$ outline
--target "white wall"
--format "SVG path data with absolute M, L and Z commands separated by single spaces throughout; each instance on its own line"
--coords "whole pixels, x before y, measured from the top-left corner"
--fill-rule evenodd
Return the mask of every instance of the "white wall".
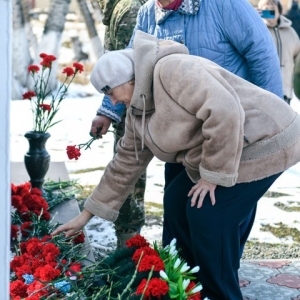
M 0 275 L 0 298 L 4 300 L 9 300 L 9 283 L 10 239 L 10 208 L 11 204 L 10 195 L 10 160 L 9 155 L 10 127 L 9 123 L 11 91 L 11 45 L 12 23 L 11 17 L 12 13 L 11 0 L 0 0 L 0 47 L 1 51 L 0 56 L 0 89 L 1 93 L 0 104 L 0 199 L 1 203 L 0 216 L 0 264 L 1 268 Z

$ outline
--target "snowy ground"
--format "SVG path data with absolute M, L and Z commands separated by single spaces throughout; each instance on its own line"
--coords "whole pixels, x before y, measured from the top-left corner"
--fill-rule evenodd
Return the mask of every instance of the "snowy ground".
M 72 174 L 72 172 L 90 168 L 105 167 L 107 163 L 112 157 L 113 139 L 112 133 L 108 133 L 103 139 L 94 143 L 91 150 L 82 151 L 82 155 L 78 161 L 68 160 L 65 151 L 66 146 L 85 142 L 90 138 L 89 133 L 91 122 L 101 101 L 101 97 L 90 85 L 80 86 L 74 84 L 71 88 L 69 98 L 63 101 L 57 117 L 63 121 L 49 130 L 51 136 L 47 143 L 47 149 L 51 156 L 51 161 L 64 161 L 70 174 L 71 179 L 78 179 L 82 185 L 94 185 L 98 183 L 103 171 L 99 171 L 77 174 Z M 270 190 L 289 195 L 276 198 L 262 198 L 259 202 L 256 220 L 249 239 L 270 243 L 292 243 L 291 238 L 279 239 L 269 232 L 260 231 L 262 224 L 274 224 L 281 222 L 290 227 L 294 227 L 300 230 L 299 212 L 286 212 L 274 206 L 274 202 L 281 202 L 288 206 L 300 206 L 300 164 L 297 164 L 281 176 L 273 185 Z M 32 121 L 29 101 L 16 100 L 11 102 L 11 122 L 10 126 L 11 138 L 11 161 L 23 161 L 23 157 L 28 148 L 28 142 L 23 136 L 25 132 L 31 129 Z M 92 245 L 98 248 L 106 250 L 115 243 L 114 231 L 111 223 L 95 217 L 90 222 L 87 229 Z M 163 163 L 154 158 L 147 171 L 147 180 L 146 201 L 162 203 L 164 181 L 163 176 Z M 150 242 L 161 239 L 161 225 L 146 226 L 142 232 Z M 300 113 L 300 101 L 292 99 L 292 107 Z M 75 98 L 79 95 L 92 95 L 91 97 Z

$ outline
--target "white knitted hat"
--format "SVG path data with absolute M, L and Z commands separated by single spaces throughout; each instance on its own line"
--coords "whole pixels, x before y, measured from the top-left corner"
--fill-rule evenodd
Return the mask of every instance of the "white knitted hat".
M 134 66 L 133 49 L 126 49 L 122 50 L 111 51 L 106 53 L 101 56 L 95 65 L 91 73 L 90 80 L 91 82 L 98 92 L 105 93 L 109 90 L 119 86 L 133 79 L 134 77 Z

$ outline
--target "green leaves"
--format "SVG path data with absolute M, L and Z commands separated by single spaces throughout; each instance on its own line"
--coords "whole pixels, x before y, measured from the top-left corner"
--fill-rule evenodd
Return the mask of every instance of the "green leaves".
M 187 288 L 192 280 L 196 280 L 196 278 L 193 274 L 199 272 L 199 267 L 195 267 L 192 269 L 188 265 L 179 255 L 180 250 L 176 250 L 176 239 L 173 239 L 170 244 L 164 248 L 159 249 L 157 245 L 154 245 L 154 247 L 159 253 L 161 258 L 163 258 L 165 266 L 165 272 L 160 272 L 161 277 L 168 282 L 170 289 L 168 293 L 171 299 L 183 300 L 188 299 L 188 296 L 194 294 L 187 290 Z M 195 285 L 195 287 L 202 286 L 199 284 Z

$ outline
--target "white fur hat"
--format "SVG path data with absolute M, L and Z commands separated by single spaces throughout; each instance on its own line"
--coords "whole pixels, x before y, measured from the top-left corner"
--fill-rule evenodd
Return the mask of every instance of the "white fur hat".
M 98 92 L 105 93 L 109 90 L 119 86 L 133 79 L 134 77 L 134 60 L 133 55 L 134 49 L 128 49 L 112 51 L 106 53 L 101 56 L 95 65 L 91 73 L 90 80 L 91 82 Z

